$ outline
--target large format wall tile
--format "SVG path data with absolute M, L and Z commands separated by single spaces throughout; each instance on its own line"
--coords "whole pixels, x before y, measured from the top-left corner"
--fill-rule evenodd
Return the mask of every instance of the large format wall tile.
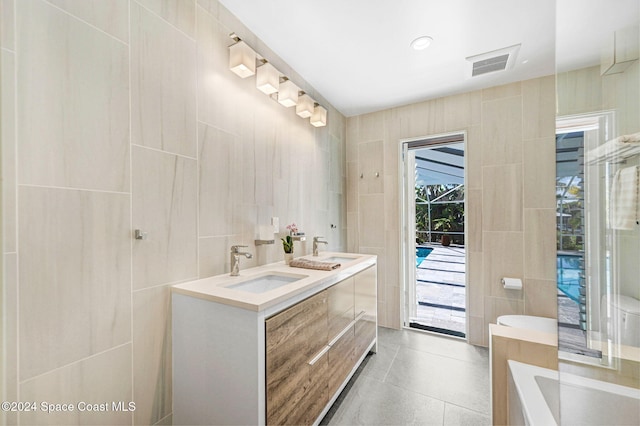
M 467 250 L 471 252 L 482 252 L 483 223 L 482 216 L 483 209 L 482 198 L 482 190 L 473 189 L 471 190 L 467 189 L 466 194 L 466 207 L 467 211 L 465 213 L 467 219 L 466 222 L 466 242 Z
M 195 18 L 196 0 L 135 0 L 140 4 L 157 14 L 192 38 L 195 38 Z
M 511 97 L 520 96 L 522 92 L 521 86 L 521 82 L 516 82 L 493 87 L 482 89 L 482 101 L 490 101 L 498 99 Z
M 485 165 L 499 165 L 509 163 L 522 163 L 522 98 L 518 96 L 482 102 L 482 120 L 483 142 L 482 163 Z
M 500 283 L 502 276 L 524 277 L 525 265 L 532 270 L 546 260 L 538 260 L 533 252 L 531 258 L 524 253 L 525 231 L 524 208 L 553 208 L 553 192 L 554 118 L 553 77 L 549 76 L 441 98 L 348 118 L 346 126 L 347 196 L 347 248 L 359 252 L 382 246 L 386 251 L 379 259 L 380 264 L 388 262 L 388 272 L 379 276 L 379 319 L 382 326 L 395 326 L 397 314 L 396 302 L 399 298 L 400 267 L 395 260 L 397 252 L 389 238 L 400 233 L 398 213 L 398 141 L 425 137 L 458 130 L 466 131 L 467 138 L 466 151 L 467 224 L 469 236 L 467 247 L 470 257 L 468 275 L 470 306 L 469 318 L 482 324 L 469 323 L 469 342 L 487 345 L 486 327 L 493 314 L 524 311 L 523 292 L 505 292 Z M 379 140 L 383 146 L 382 157 L 384 183 L 377 185 L 359 178 L 364 165 L 375 164 Z M 539 230 L 545 240 L 553 237 L 555 228 L 546 226 Z M 535 294 L 536 300 L 541 300 L 542 294 Z
M 196 47 L 195 42 L 160 18 L 135 3 L 131 3 L 131 79 L 132 143 L 195 158 L 196 154 Z
M 15 50 L 14 16 L 15 10 L 15 0 L 0 0 L 0 17 L 3 21 L 0 24 L 0 47 L 11 50 Z
M 2 181 L 2 247 L 4 253 L 16 252 L 16 212 L 17 204 L 16 193 L 17 189 L 16 172 L 16 154 L 15 119 L 15 73 L 14 69 L 15 55 L 2 49 L 0 61 L 2 68 L 0 72 L 0 90 L 2 94 L 0 110 L 1 114 L 1 143 L 2 161 L 1 165 Z
M 129 102 L 128 47 L 122 43 L 44 2 L 38 1 L 27 1 L 17 3 L 18 26 L 17 67 L 19 153 L 19 183 L 117 191 L 129 191 Z
M 524 313 L 528 315 L 539 316 L 551 318 L 557 318 L 558 313 L 557 296 L 557 279 L 547 280 L 527 279 L 523 280 L 524 290 Z
M 148 232 L 146 240 L 135 240 L 133 248 L 133 288 L 138 289 L 197 277 L 197 170 L 196 161 L 175 155 L 139 147 L 133 147 L 133 227 Z
M 21 413 L 21 425 L 90 425 L 131 425 L 131 411 L 119 410 L 111 404 L 122 402 L 127 409 L 129 402 L 135 402 L 132 396 L 131 344 L 126 344 L 95 356 L 67 366 L 23 383 L 20 396 L 22 401 L 46 402 L 50 404 L 74 404 L 74 411 L 67 412 L 63 411 L 48 413 L 39 409 L 38 411 Z M 87 404 L 108 404 L 108 411 L 97 411 L 86 410 Z M 84 403 L 85 411 L 80 410 L 79 403 Z
M 482 126 L 479 125 L 467 127 L 465 151 L 465 158 L 466 162 L 465 169 L 465 186 L 467 190 L 476 189 L 482 189 L 482 152 L 483 148 L 482 133 Z
M 361 143 L 358 148 L 358 161 L 359 167 L 358 171 L 359 187 L 359 193 L 363 194 L 384 193 L 384 176 L 383 141 L 375 141 L 371 142 Z
M 19 238 L 20 322 L 20 378 L 23 380 L 130 341 L 131 285 L 130 281 L 131 259 L 129 221 L 130 204 L 129 195 L 76 190 L 21 187 L 19 193 Z
M 482 91 L 474 91 L 444 98 L 445 122 L 445 127 L 447 131 L 458 131 L 472 126 L 481 124 L 481 111 Z
M 484 232 L 483 241 L 483 279 L 485 287 L 484 294 L 487 295 L 520 299 L 522 298 L 522 291 L 516 290 L 504 290 L 501 279 L 507 277 L 524 279 L 524 253 L 523 232 Z
M 3 327 L 4 351 L 3 356 L 5 372 L 4 378 L 5 388 L 4 399 L 10 401 L 18 401 L 18 290 L 17 253 L 4 254 L 3 277 Z M 17 420 L 17 412 L 7 412 L 5 420 L 8 425 L 16 424 Z M 0 414 L 0 423 L 2 420 L 2 414 Z
M 588 113 L 601 110 L 603 106 L 603 93 L 600 72 L 600 65 L 557 74 L 557 93 L 556 97 L 558 100 L 557 112 L 558 116 L 582 113 Z
M 171 291 L 169 286 L 161 286 L 133 292 L 133 367 L 134 399 L 136 403 L 135 424 L 154 424 L 172 412 L 172 370 L 171 321 L 170 310 Z
M 546 138 L 555 137 L 555 114 L 556 108 L 555 101 L 556 97 L 555 88 L 555 76 L 550 76 L 529 80 L 522 82 L 523 130 L 523 139 Z
M 371 195 L 359 195 L 359 225 L 360 247 L 384 247 L 385 238 L 384 225 L 384 219 L 385 215 L 384 206 L 384 194 L 373 194 Z
M 556 279 L 557 272 L 556 259 L 556 235 L 547 231 L 556 227 L 556 208 L 549 209 L 525 209 L 524 255 L 527 260 L 525 264 L 524 275 L 528 278 L 533 278 L 551 280 Z
M 200 153 L 199 158 L 199 237 L 227 235 L 241 232 L 241 225 L 239 214 L 241 207 L 240 203 L 242 170 L 240 152 L 240 145 L 237 137 L 200 123 L 198 128 Z
M 199 278 L 203 278 L 211 276 L 219 275 L 230 272 L 230 248 L 238 238 L 235 236 L 223 236 L 221 237 L 207 237 L 199 239 Z M 241 268 L 247 268 L 247 259 L 241 258 Z M 280 244 L 278 239 L 275 244 Z
M 225 27 L 217 20 L 201 8 L 197 8 L 197 41 L 198 45 L 197 54 L 198 90 L 197 96 L 198 104 L 198 120 L 233 134 L 239 134 L 242 130 L 242 120 L 252 119 L 252 113 L 242 108 L 252 93 L 256 91 L 254 79 L 240 79 L 228 69 L 228 46 L 233 43 L 228 34 L 233 31 Z
M 47 0 L 51 3 L 84 21 L 127 43 L 129 39 L 129 30 L 128 25 L 129 11 L 129 0 L 111 0 L 107 1 L 101 0 Z
M 523 231 L 523 197 L 522 164 L 509 164 L 501 166 L 489 166 L 483 168 L 482 213 L 482 231 Z
M 556 155 L 555 136 L 545 138 L 529 140 L 524 140 L 524 157 L 526 160 L 524 163 L 524 185 L 523 189 L 524 193 L 524 208 L 555 208 L 556 202 L 555 193 Z

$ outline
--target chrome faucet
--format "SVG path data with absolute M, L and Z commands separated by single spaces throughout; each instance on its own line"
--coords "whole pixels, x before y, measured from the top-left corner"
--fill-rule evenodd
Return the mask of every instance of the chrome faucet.
M 252 259 L 252 254 L 247 252 L 242 252 L 238 249 L 242 247 L 248 247 L 244 245 L 232 245 L 230 253 L 230 259 L 231 269 L 230 276 L 238 276 L 240 271 L 240 256 L 244 256 L 248 259 Z
M 313 256 L 318 256 L 318 244 L 328 244 L 328 242 L 324 240 L 320 240 L 325 237 L 319 236 L 317 236 L 313 238 Z

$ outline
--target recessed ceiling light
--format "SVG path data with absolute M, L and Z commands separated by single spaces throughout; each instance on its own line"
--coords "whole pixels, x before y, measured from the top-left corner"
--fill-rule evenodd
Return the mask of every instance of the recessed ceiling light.
M 410 45 L 414 50 L 421 50 L 426 49 L 430 45 L 433 40 L 433 38 L 429 36 L 422 36 L 413 40 Z

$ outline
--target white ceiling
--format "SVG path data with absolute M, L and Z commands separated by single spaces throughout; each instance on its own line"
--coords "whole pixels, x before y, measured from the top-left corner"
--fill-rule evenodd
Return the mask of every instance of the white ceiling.
M 616 29 L 638 22 L 639 0 L 344 0 L 219 0 L 247 27 L 342 113 L 351 116 L 434 98 L 555 73 L 556 43 L 559 70 L 563 71 L 598 64 L 603 40 Z M 521 44 L 514 69 L 471 78 L 470 63 L 465 58 L 516 44 Z M 415 51 L 408 46 L 414 38 L 424 35 L 433 36 L 433 44 L 424 51 Z M 556 8 L 559 25 L 556 38 Z

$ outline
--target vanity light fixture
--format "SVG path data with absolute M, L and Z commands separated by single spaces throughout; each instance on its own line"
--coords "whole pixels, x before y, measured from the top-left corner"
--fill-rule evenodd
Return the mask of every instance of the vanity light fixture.
M 429 36 L 422 36 L 413 40 L 410 44 L 411 47 L 415 50 L 422 50 L 426 49 L 430 45 L 433 40 L 433 38 Z
M 268 95 L 278 92 L 279 88 L 280 73 L 278 71 L 275 67 L 265 60 L 264 61 L 263 65 L 259 66 L 256 71 L 256 85 L 257 89 Z
M 302 118 L 308 118 L 312 116 L 314 109 L 315 101 L 308 95 L 301 91 L 299 94 L 298 102 L 296 106 L 296 114 Z
M 326 126 L 327 118 L 327 110 L 321 106 L 316 103 L 313 114 L 310 118 L 310 123 L 315 127 L 319 127 Z
M 285 78 L 285 79 L 280 85 L 278 95 L 278 102 L 282 105 L 286 107 L 291 107 L 296 105 L 298 101 L 298 96 L 299 88 L 290 80 Z
M 256 74 L 256 88 L 281 104 L 286 107 L 296 106 L 296 114 L 302 118 L 309 118 L 312 125 L 316 127 L 326 126 L 327 118 L 327 110 L 316 102 L 287 77 L 283 75 L 272 65 L 243 41 L 233 32 L 228 36 L 235 42 L 229 48 L 229 69 L 243 79 Z M 257 61 L 259 66 L 255 67 Z
M 255 74 L 256 53 L 244 41 L 240 40 L 229 47 L 229 69 L 242 78 L 246 78 Z

